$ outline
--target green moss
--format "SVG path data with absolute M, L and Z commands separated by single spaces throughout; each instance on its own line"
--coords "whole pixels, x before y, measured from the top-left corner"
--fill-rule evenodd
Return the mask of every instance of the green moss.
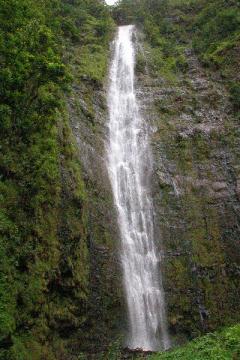
M 223 360 L 237 359 L 240 355 L 240 326 L 236 324 L 236 326 L 229 328 L 217 333 L 210 334 L 201 338 L 195 340 L 191 342 L 184 346 L 180 347 L 175 350 L 164 353 L 156 354 L 148 358 L 152 360 L 163 359 L 176 359 L 193 360 L 191 359 L 200 360 L 214 360 L 219 359 Z
M 89 45 L 81 48 L 81 55 L 79 59 L 79 74 L 80 78 L 87 80 L 96 82 L 101 83 L 104 78 L 106 74 L 107 70 L 108 59 L 106 55 L 106 49 L 99 45 Z
M 63 356 L 69 358 L 70 344 L 85 338 L 83 328 L 86 322 L 90 288 L 90 265 L 88 241 L 89 229 L 88 196 L 83 178 L 78 152 L 70 126 L 70 121 L 66 113 L 66 98 L 69 94 L 71 81 L 78 76 L 78 82 L 97 83 L 101 86 L 107 67 L 108 45 L 111 35 L 113 23 L 106 7 L 99 2 L 81 1 L 69 3 L 59 0 L 51 2 L 43 0 L 37 4 L 31 0 L 0 0 L 1 13 L 0 42 L 2 67 L 0 73 L 1 82 L 0 97 L 1 135 L 1 159 L 0 198 L 1 203 L 0 220 L 0 251 L 1 257 L 0 268 L 1 272 L 0 283 L 0 358 L 5 360 L 36 359 L 54 360 Z M 93 109 L 89 99 L 89 112 L 92 117 Z M 91 100 L 92 94 L 89 87 L 87 97 Z M 76 75 L 73 63 L 78 64 Z

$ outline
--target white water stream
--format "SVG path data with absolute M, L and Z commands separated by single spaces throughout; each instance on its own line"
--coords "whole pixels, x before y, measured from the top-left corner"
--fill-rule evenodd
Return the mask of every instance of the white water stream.
M 114 44 L 114 54 L 110 71 L 110 84 L 108 94 L 108 101 L 110 118 L 109 123 L 109 141 L 107 147 L 107 155 L 108 169 L 116 207 L 118 212 L 118 219 L 121 237 L 121 258 L 128 311 L 130 327 L 127 343 L 128 347 L 132 349 L 139 348 L 145 350 L 169 349 L 170 343 L 167 331 L 164 297 L 160 269 L 161 260 L 157 254 L 154 242 L 153 209 L 150 189 L 151 171 L 151 153 L 148 140 L 147 128 L 139 112 L 134 86 L 135 51 L 133 40 L 134 26 L 120 26 Z

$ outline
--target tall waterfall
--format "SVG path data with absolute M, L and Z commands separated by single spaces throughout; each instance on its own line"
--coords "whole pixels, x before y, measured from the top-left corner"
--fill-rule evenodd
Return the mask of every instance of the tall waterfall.
M 139 348 L 146 350 L 168 349 L 170 345 L 166 325 L 166 319 L 163 288 L 159 268 L 160 261 L 154 245 L 153 210 L 149 184 L 151 172 L 151 154 L 148 141 L 147 128 L 139 112 L 134 86 L 135 51 L 133 41 L 134 25 L 119 27 L 115 43 L 115 48 L 110 73 L 110 83 L 108 95 L 108 101 L 110 118 L 109 123 L 109 141 L 107 147 L 107 153 L 108 169 L 116 207 L 118 212 L 118 220 L 121 237 L 121 258 L 126 297 L 127 301 L 130 327 L 127 346 L 133 349 Z

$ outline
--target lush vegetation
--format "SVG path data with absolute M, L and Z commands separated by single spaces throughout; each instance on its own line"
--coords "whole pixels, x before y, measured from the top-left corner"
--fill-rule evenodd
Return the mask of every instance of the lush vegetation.
M 240 39 L 240 9 L 238 1 L 230 1 L 221 0 L 221 1 L 199 2 L 199 11 L 196 13 L 192 27 L 193 35 L 193 45 L 200 58 L 206 66 L 214 67 L 219 70 L 229 89 L 231 98 L 236 110 L 240 109 L 240 99 L 239 95 L 240 91 L 240 85 L 238 76 L 238 72 L 240 61 L 239 53 Z
M 112 27 L 112 22 L 107 9 L 101 1 L 89 0 L 60 1 L 32 0 L 0 0 L 0 143 L 0 334 L 0 359 L 24 360 L 31 359 L 58 359 L 66 353 L 68 344 L 66 339 L 74 332 L 78 337 L 83 337 L 83 325 L 86 320 L 86 310 L 88 303 L 89 264 L 87 243 L 88 229 L 86 192 L 66 110 L 66 95 L 70 94 L 73 77 L 71 62 L 75 61 L 74 56 L 70 57 L 71 49 L 77 47 L 80 54 L 78 59 L 78 75 L 74 74 L 78 81 L 101 82 L 106 72 L 107 60 L 107 48 Z
M 185 48 L 192 43 L 195 50 L 204 65 L 219 71 L 229 90 L 231 99 L 237 112 L 239 109 L 239 81 L 238 72 L 240 61 L 239 55 L 240 37 L 240 9 L 238 0 L 167 0 L 153 0 L 147 1 L 127 0 L 123 0 L 119 2 L 117 7 L 113 9 L 113 15 L 118 22 L 122 23 L 137 22 L 146 35 L 148 41 L 151 45 L 152 68 L 153 72 L 173 78 L 173 74 L 179 70 L 183 70 L 187 68 Z
M 209 334 L 205 336 L 192 341 L 185 346 L 180 347 L 175 350 L 160 354 L 151 356 L 149 359 L 154 360 L 176 360 L 174 359 L 183 360 L 224 360 L 228 360 L 239 359 L 240 355 L 240 325 L 233 326 L 235 327 L 228 328 L 221 332 Z
M 95 110 L 92 103 L 93 92 L 101 88 L 107 71 L 109 42 L 113 34 L 114 24 L 108 7 L 100 0 L 0 0 L 0 214 L 0 360 L 51 360 L 70 358 L 71 354 L 79 353 L 91 336 L 88 316 L 94 316 L 98 303 L 94 304 L 94 311 L 90 310 L 89 211 L 88 197 L 70 124 L 67 102 L 70 97 L 73 83 L 83 87 L 82 95 L 87 106 L 82 108 L 78 98 L 79 115 L 86 115 L 92 127 Z M 136 22 L 146 35 L 146 46 L 150 56 L 149 66 L 152 77 L 163 77 L 167 82 L 174 84 L 179 74 L 184 74 L 188 68 L 186 49 L 192 45 L 203 65 L 211 71 L 219 73 L 228 90 L 235 110 L 239 111 L 240 88 L 238 75 L 239 69 L 240 10 L 238 0 L 121 0 L 112 10 L 113 18 L 119 23 Z M 172 354 L 159 355 L 159 358 L 191 358 L 191 352 L 206 348 L 217 356 L 219 348 L 227 356 L 239 356 L 235 341 L 239 335 L 239 326 L 219 334 L 207 336 Z M 147 63 L 145 57 L 139 52 L 137 62 L 137 69 L 140 73 Z M 101 304 L 106 312 L 109 293 L 104 293 L 106 304 Z M 97 233 L 97 224 L 92 224 L 93 231 Z M 106 356 L 111 357 L 115 346 Z M 98 321 L 99 330 L 103 322 Z

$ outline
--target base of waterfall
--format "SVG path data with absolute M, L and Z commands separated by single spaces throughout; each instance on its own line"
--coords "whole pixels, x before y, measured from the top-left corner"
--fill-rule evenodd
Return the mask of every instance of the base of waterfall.
M 135 356 L 141 355 L 141 359 L 143 357 L 148 357 L 150 355 L 158 353 L 156 351 L 146 350 L 140 348 L 132 349 L 128 348 L 124 348 L 122 352 L 123 352 L 123 358 L 126 359 L 130 358 L 131 360 L 133 355 L 137 355 Z

